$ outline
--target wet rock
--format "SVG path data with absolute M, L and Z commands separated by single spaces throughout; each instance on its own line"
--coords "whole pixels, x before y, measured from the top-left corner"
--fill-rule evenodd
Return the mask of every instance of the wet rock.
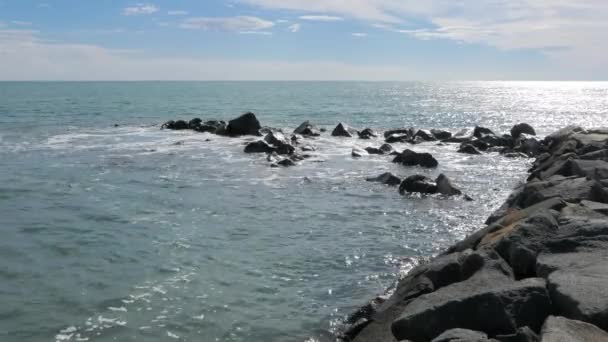
M 419 130 L 418 130 L 414 136 L 414 139 L 419 138 L 420 138 L 421 141 L 435 141 L 437 140 L 433 134 L 430 131 L 421 129 Z
M 516 334 L 502 335 L 498 335 L 494 337 L 496 341 L 501 342 L 539 342 L 540 338 L 533 330 L 526 326 L 524 327 L 518 328 Z
M 381 155 L 385 154 L 385 152 L 378 148 L 370 147 L 366 147 L 365 150 L 368 154 L 373 155 Z
M 307 137 L 316 136 L 320 136 L 320 132 L 316 126 L 309 121 L 306 121 L 301 124 L 294 130 L 294 134 L 298 134 Z
M 400 143 L 407 142 L 410 140 L 410 136 L 406 134 L 401 134 L 395 133 L 397 134 L 392 134 L 387 137 L 386 136 L 385 142 L 390 144 L 391 143 Z
M 604 215 L 608 215 L 608 205 L 607 203 L 603 203 L 591 201 L 584 200 L 579 204 L 585 208 L 589 209 L 590 210 Z
M 390 144 L 386 143 L 382 145 L 381 145 L 379 149 L 385 153 L 385 154 L 389 154 L 390 153 L 394 150 L 392 146 Z
M 408 149 L 405 149 L 402 153 L 398 155 L 394 158 L 393 163 L 397 163 L 408 166 L 415 166 L 417 165 L 428 168 L 434 168 L 438 166 L 438 162 L 431 154 L 427 153 L 418 153 Z
M 403 135 L 411 137 L 413 137 L 414 133 L 415 133 L 413 128 L 404 128 L 400 129 L 390 130 L 384 132 L 384 137 L 387 138 L 392 135 Z
M 431 129 L 431 134 L 438 140 L 442 140 L 449 139 L 452 137 L 452 133 L 447 131 L 436 129 Z
M 401 184 L 401 179 L 398 177 L 389 172 L 388 172 L 376 177 L 372 177 L 365 179 L 369 182 L 376 182 L 392 186 L 396 186 Z
M 368 155 L 368 152 L 365 150 L 355 147 L 352 150 L 351 155 L 356 158 L 359 158 L 365 156 L 363 155 Z
M 171 120 L 162 125 L 160 129 L 179 130 L 184 130 L 189 129 L 188 123 L 183 120 L 179 120 L 175 121 Z
M 462 195 L 462 191 L 453 186 L 451 182 L 448 177 L 443 174 L 440 174 L 437 178 L 436 180 L 437 192 L 441 194 L 450 196 L 457 195 Z
M 516 159 L 517 158 L 526 159 L 530 157 L 526 154 L 519 152 L 508 152 L 510 153 L 505 153 L 503 156 L 506 158 Z
M 550 316 L 543 325 L 541 333 L 542 342 L 595 342 L 608 341 L 608 333 L 591 324 L 584 322 L 557 316 Z
M 335 137 L 353 137 L 357 132 L 356 130 L 342 123 L 339 123 L 332 132 L 331 135 Z
M 548 145 L 553 150 L 562 143 L 567 140 L 573 135 L 580 132 L 584 132 L 584 129 L 579 126 L 570 125 L 559 130 L 545 137 L 544 141 L 545 145 Z
M 194 130 L 202 124 L 202 119 L 198 118 L 194 118 L 188 122 L 188 128 Z
M 461 153 L 475 155 L 480 155 L 481 153 L 477 148 L 472 145 L 468 143 L 464 143 L 466 144 L 461 145 L 458 151 L 458 153 Z
M 477 138 L 481 138 L 487 135 L 495 135 L 493 131 L 489 129 L 484 127 L 476 126 L 473 132 L 473 136 Z
M 305 145 L 300 148 L 300 149 L 305 152 L 309 152 L 316 151 L 316 148 L 314 146 L 310 145 Z
M 261 141 L 252 142 L 246 145 L 244 152 L 247 153 L 272 153 L 276 151 L 276 149 L 272 146 L 267 143 L 267 142 L 260 140 Z
M 226 129 L 226 135 L 231 136 L 238 136 L 247 135 L 260 136 L 259 130 L 262 128 L 259 122 L 254 113 L 248 112 L 235 119 L 229 121 L 228 125 Z
M 377 137 L 377 135 L 372 129 L 368 128 L 365 129 L 357 133 L 360 139 L 370 139 L 373 137 Z
M 297 165 L 295 163 L 295 162 L 290 159 L 286 158 L 276 163 L 280 166 L 285 167 L 289 167 Z
M 292 155 L 295 151 L 295 147 L 291 145 L 285 136 L 281 132 L 275 131 L 269 133 L 264 137 L 264 141 L 273 146 L 274 146 L 276 152 L 281 155 Z
M 511 128 L 510 132 L 512 137 L 514 138 L 518 138 L 522 134 L 526 134 L 534 136 L 536 135 L 536 133 L 533 127 L 526 123 L 522 123 L 515 125 Z
M 431 341 L 432 342 L 489 342 L 487 334 L 477 331 L 456 328 L 446 331 Z
M 437 186 L 435 182 L 425 176 L 421 175 L 415 175 L 407 177 L 400 185 L 399 191 L 402 195 L 406 193 L 414 193 L 433 194 L 437 193 Z

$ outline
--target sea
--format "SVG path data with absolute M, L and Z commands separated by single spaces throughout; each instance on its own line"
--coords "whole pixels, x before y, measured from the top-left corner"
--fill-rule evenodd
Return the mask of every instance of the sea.
M 432 153 L 439 162 L 437 170 L 391 164 L 391 156 L 351 157 L 353 147 L 381 146 L 383 139 L 331 138 L 328 132 L 306 142 L 316 147 L 313 157 L 290 168 L 270 168 L 265 156 L 243 154 L 244 145 L 255 137 L 231 138 L 196 132 L 160 130 L 162 122 L 173 119 L 229 120 L 251 110 L 263 124 L 290 132 L 306 119 L 330 132 L 340 121 L 359 129 L 370 127 L 379 132 L 392 128 L 411 127 L 457 131 L 479 125 L 506 134 L 515 123 L 529 122 L 541 137 L 569 124 L 591 127 L 608 126 L 608 83 L 558 82 L 61 82 L 1 82 L 0 93 L 0 342 L 74 341 L 277 341 L 333 341 L 347 315 L 376 295 L 385 295 L 406 272 L 484 225 L 484 221 L 526 177 L 531 160 L 506 158 L 495 152 L 476 156 L 457 154 L 458 144 L 439 145 L 435 141 L 418 145 L 394 144 L 395 148 Z M 396 188 L 364 181 L 387 171 L 402 177 L 418 174 L 434 177 L 442 172 L 475 201 L 434 196 L 400 195 Z

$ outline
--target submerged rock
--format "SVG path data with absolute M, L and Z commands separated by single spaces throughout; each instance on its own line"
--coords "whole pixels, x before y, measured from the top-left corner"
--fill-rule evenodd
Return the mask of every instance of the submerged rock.
M 228 125 L 226 129 L 226 135 L 233 136 L 252 135 L 256 136 L 260 136 L 259 130 L 262 128 L 259 122 L 254 113 L 248 112 L 235 119 L 229 121 Z
M 405 149 L 402 153 L 398 155 L 394 158 L 393 163 L 397 163 L 402 164 L 408 166 L 415 166 L 417 165 L 428 168 L 434 168 L 438 166 L 438 162 L 431 154 L 427 153 L 418 153 L 408 149 Z
M 358 158 L 368 154 L 369 153 L 365 150 L 355 147 L 352 150 L 351 155 L 356 158 Z
M 276 149 L 272 146 L 267 143 L 267 142 L 260 140 L 261 141 L 252 142 L 246 145 L 244 152 L 247 153 L 272 153 L 276 151 Z
M 431 131 L 430 131 L 436 139 L 441 140 L 449 139 L 452 137 L 452 133 L 451 132 L 437 129 L 431 129 Z
M 294 130 L 294 134 L 298 134 L 306 137 L 315 136 L 320 136 L 320 132 L 314 124 L 313 125 L 310 121 L 306 121 L 301 124 Z
M 179 120 L 175 121 L 171 120 L 162 125 L 160 129 L 179 130 L 184 130 L 189 129 L 189 126 L 187 122 L 183 120 Z
M 377 135 L 371 128 L 367 128 L 357 133 L 360 139 L 370 139 L 373 137 L 377 137 Z
M 277 153 L 281 155 L 292 155 L 295 151 L 295 147 L 291 145 L 285 136 L 280 132 L 277 131 L 268 133 L 265 137 L 264 141 L 274 146 Z
M 437 193 L 437 186 L 435 182 L 425 176 L 421 175 L 414 175 L 406 178 L 400 185 L 399 190 L 400 194 L 411 193 L 433 194 Z
M 378 148 L 370 147 L 365 148 L 366 151 L 370 154 L 382 155 L 386 154 L 390 154 L 393 150 L 392 146 L 388 144 L 384 144 Z
M 335 137 L 353 137 L 357 132 L 356 130 L 342 123 L 339 123 L 332 132 L 331 135 Z
M 400 185 L 402 180 L 398 177 L 389 172 L 388 172 L 376 177 L 372 177 L 365 179 L 369 182 L 378 182 L 387 185 L 393 186 Z
M 458 151 L 458 153 L 468 154 L 475 155 L 481 155 L 481 152 L 474 146 L 468 143 L 464 143 L 466 144 L 461 145 Z

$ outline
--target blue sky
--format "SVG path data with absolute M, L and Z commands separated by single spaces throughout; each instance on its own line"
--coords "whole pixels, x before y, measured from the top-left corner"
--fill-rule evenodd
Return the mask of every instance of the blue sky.
M 159 0 L 153 1 L 83 0 L 0 0 L 0 79 L 9 80 L 35 79 L 46 80 L 182 80 L 425 80 L 608 80 L 608 49 L 605 38 L 608 27 L 608 1 L 602 0 L 234 0 Z

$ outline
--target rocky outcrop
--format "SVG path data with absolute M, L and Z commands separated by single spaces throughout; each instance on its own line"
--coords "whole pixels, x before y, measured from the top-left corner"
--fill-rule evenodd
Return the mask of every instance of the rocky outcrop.
M 357 131 L 354 129 L 342 123 L 339 123 L 334 129 L 331 134 L 332 136 L 337 137 L 352 137 L 355 135 L 357 135 Z
M 398 155 L 393 159 L 393 163 L 401 164 L 407 166 L 419 166 L 427 168 L 434 168 L 438 166 L 438 162 L 431 154 L 427 153 L 418 153 L 408 149 L 407 149 Z
M 248 112 L 235 119 L 232 120 L 228 123 L 225 134 L 229 136 L 235 136 L 250 135 L 257 136 L 261 135 L 259 131 L 262 128 L 259 122 L 254 113 Z
M 608 144 L 608 130 L 586 130 L 576 127 L 569 127 L 538 141 L 541 152 L 533 166 L 529 181 L 517 188 L 501 208 L 494 213 L 485 226 L 429 262 L 417 267 L 401 280 L 388 298 L 358 317 L 357 333 L 348 335 L 350 341 L 362 342 L 407 340 L 412 342 L 445 341 L 539 341 L 608 341 L 608 206 L 608 176 L 605 157 Z M 459 193 L 445 178 L 433 180 L 421 175 L 407 177 L 400 185 L 400 192 Z M 476 141 L 494 135 L 491 131 L 477 127 L 475 131 Z M 528 133 L 520 129 L 517 139 L 529 139 Z

